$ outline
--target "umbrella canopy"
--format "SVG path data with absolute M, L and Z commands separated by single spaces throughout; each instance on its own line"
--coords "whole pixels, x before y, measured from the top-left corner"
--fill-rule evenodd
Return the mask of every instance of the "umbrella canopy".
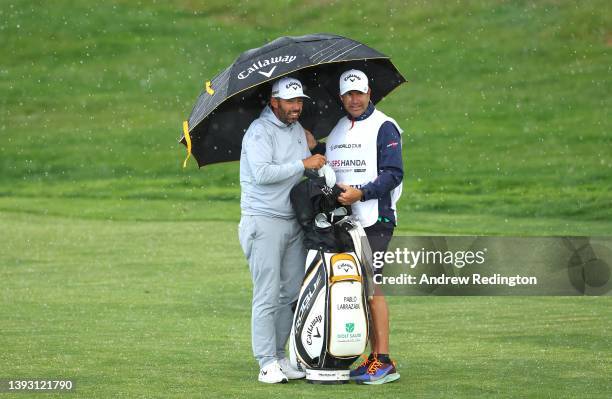
M 406 81 L 387 56 L 359 42 L 341 36 L 324 34 L 314 34 L 297 37 L 281 37 L 261 47 L 245 51 L 227 68 L 206 84 L 195 105 L 188 120 L 184 122 L 181 142 L 189 147 L 200 166 L 214 163 L 239 160 L 242 138 L 252 121 L 257 118 L 268 102 L 273 81 L 287 75 L 297 78 L 303 83 L 305 93 L 312 99 L 305 99 L 300 123 L 318 138 L 326 137 L 341 116 L 345 115 L 339 97 L 338 80 L 343 71 L 354 68 L 367 73 L 372 91 L 371 100 L 375 104 L 396 87 Z

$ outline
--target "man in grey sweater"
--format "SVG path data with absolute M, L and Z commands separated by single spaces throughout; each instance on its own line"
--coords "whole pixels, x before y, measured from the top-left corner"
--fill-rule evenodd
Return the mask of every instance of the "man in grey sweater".
M 319 169 L 326 163 L 323 155 L 311 155 L 309 150 L 316 142 L 310 133 L 305 131 L 298 121 L 303 105 L 303 98 L 307 98 L 299 81 L 292 78 L 282 78 L 274 83 L 269 105 L 265 107 L 259 118 L 252 122 L 243 139 L 240 164 L 241 204 L 241 219 L 239 227 L 239 241 L 248 261 L 253 283 L 252 316 L 252 343 L 254 355 L 260 366 L 259 381 L 269 383 L 285 382 L 289 379 L 303 378 L 306 374 L 291 367 L 285 355 L 285 345 L 290 333 L 293 312 L 290 306 L 297 298 L 303 276 L 306 252 L 303 246 L 303 234 L 296 220 L 289 198 L 290 189 L 300 181 L 305 169 Z

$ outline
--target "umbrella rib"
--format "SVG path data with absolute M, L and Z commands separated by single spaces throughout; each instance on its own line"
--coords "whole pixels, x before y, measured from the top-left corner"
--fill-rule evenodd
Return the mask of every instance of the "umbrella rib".
M 351 46 L 350 45 L 342 48 L 335 52 L 327 56 L 330 57 L 335 55 L 335 57 L 325 59 L 326 62 L 330 62 L 337 59 L 338 58 L 348 52 L 362 45 L 360 44 L 358 44 L 354 46 L 345 51 L 342 51 L 346 49 Z M 322 59 L 319 63 L 323 61 Z
M 318 58 L 316 62 L 318 63 L 322 63 L 323 62 L 328 58 L 341 51 L 347 47 L 346 43 L 349 42 L 348 46 L 349 46 L 353 43 L 349 41 L 343 41 L 345 42 L 340 42 L 336 43 L 336 46 L 330 47 L 325 53 L 321 53 Z M 338 44 L 340 47 L 340 49 L 338 49 Z
M 191 126 L 195 127 L 199 122 L 205 118 L 205 113 L 211 101 L 212 97 L 205 99 L 205 100 L 197 110 L 195 110 L 193 118 L 192 118 L 190 118 L 190 126 Z
M 189 124 L 191 125 L 189 126 L 194 126 L 202 120 L 204 118 L 200 116 L 202 116 L 212 100 L 213 96 L 208 96 L 210 97 L 205 98 L 203 102 L 199 105 L 195 111 L 194 109 L 194 114 L 193 118 L 192 118 L 190 118 L 190 123 L 192 119 L 194 120 L 194 122 Z
M 225 79 L 225 81 L 219 82 L 215 82 L 215 84 L 217 87 L 221 86 L 226 83 L 227 80 L 229 79 L 230 71 L 231 68 L 225 68 L 227 69 L 223 71 L 215 80 L 220 80 Z
M 327 47 L 318 51 L 311 56 L 310 57 L 313 62 L 318 62 L 314 60 L 317 58 L 323 58 L 326 56 L 323 54 L 319 54 L 337 45 L 342 42 L 347 40 L 348 39 L 343 39 L 333 43 Z

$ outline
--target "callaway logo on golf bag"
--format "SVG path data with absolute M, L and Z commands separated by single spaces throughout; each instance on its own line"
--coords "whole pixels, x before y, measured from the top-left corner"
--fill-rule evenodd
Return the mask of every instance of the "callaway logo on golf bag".
M 340 261 L 342 262 L 336 262 L 335 266 L 334 267 L 338 270 L 342 270 L 346 273 L 348 273 L 351 269 L 352 271 L 354 267 L 352 263 L 353 262 L 344 261 Z
M 312 338 L 321 338 L 322 336 L 320 332 L 319 326 L 316 326 L 321 323 L 323 319 L 322 315 L 318 315 L 318 316 L 314 318 L 309 326 L 308 325 L 307 332 L 306 341 L 307 345 L 312 345 Z M 312 330 L 316 328 L 316 332 Z

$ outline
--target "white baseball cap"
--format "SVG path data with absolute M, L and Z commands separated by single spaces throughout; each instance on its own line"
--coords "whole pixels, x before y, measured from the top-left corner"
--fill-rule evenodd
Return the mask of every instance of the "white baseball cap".
M 362 71 L 354 69 L 346 71 L 340 76 L 339 84 L 340 90 L 340 95 L 344 95 L 346 92 L 354 90 L 364 93 L 368 93 L 368 79 L 366 75 Z
M 300 81 L 294 78 L 289 77 L 285 77 L 278 80 L 273 84 L 272 89 L 271 96 L 274 97 L 284 99 L 286 100 L 291 99 L 298 97 L 311 98 L 304 94 L 302 85 Z

